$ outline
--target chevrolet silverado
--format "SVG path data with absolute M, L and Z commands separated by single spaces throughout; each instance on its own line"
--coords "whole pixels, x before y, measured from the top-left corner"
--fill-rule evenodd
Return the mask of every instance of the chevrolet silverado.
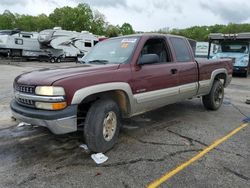
M 20 75 L 14 81 L 14 91 L 15 97 L 10 104 L 13 115 L 17 120 L 32 124 L 46 127 L 56 134 L 62 134 L 82 130 L 84 139 L 89 149 L 95 152 L 104 152 L 112 148 L 117 141 L 120 128 L 121 128 L 121 118 L 128 118 L 163 106 L 196 97 L 202 97 L 203 105 L 209 110 L 216 110 L 221 106 L 224 95 L 224 88 L 230 83 L 232 76 L 232 59 L 208 60 L 195 60 L 192 49 L 187 39 L 183 37 L 171 35 L 151 34 L 137 34 L 108 39 L 99 43 L 82 59 L 81 64 L 67 67 L 38 70 Z

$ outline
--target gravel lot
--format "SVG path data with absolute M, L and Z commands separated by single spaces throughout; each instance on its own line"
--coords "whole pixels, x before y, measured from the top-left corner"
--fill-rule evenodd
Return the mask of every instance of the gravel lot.
M 120 135 L 119 142 L 113 149 L 105 154 L 109 157 L 108 161 L 100 165 L 96 165 L 88 153 L 78 146 L 83 143 L 81 132 L 59 136 L 54 135 L 44 128 L 31 126 L 17 127 L 17 122 L 12 120 L 9 108 L 9 103 L 12 97 L 12 83 L 14 78 L 21 73 L 41 68 L 69 65 L 73 63 L 54 64 L 34 62 L 13 62 L 0 60 L 0 180 L 0 187 L 98 187 L 138 187 L 145 187 L 150 183 L 172 169 L 191 158 L 204 148 L 225 135 L 235 128 L 240 126 L 242 121 L 246 116 L 250 117 L 250 105 L 245 103 L 246 98 L 250 96 L 250 75 L 248 78 L 234 77 L 231 84 L 225 91 L 225 99 L 222 107 L 217 111 L 208 111 L 203 108 L 200 99 L 195 99 L 168 106 L 124 121 L 124 127 Z M 250 187 L 250 125 L 243 129 L 203 157 L 186 168 L 161 185 L 163 187 Z

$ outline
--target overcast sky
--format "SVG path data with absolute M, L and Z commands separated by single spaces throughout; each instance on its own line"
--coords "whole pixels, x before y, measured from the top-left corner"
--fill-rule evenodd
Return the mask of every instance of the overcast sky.
M 184 28 L 196 25 L 228 24 L 229 22 L 238 23 L 250 23 L 250 0 L 184 0 L 186 1 L 176 0 L 0 0 L 0 13 L 7 9 L 14 13 L 37 15 L 43 13 L 49 15 L 55 8 L 59 8 L 65 6 L 77 6 L 78 3 L 84 2 L 90 4 L 91 7 L 98 10 L 106 16 L 106 21 L 107 21 L 114 25 L 118 24 L 120 25 L 125 22 L 130 23 L 136 31 L 152 31 L 167 27 L 172 28 Z

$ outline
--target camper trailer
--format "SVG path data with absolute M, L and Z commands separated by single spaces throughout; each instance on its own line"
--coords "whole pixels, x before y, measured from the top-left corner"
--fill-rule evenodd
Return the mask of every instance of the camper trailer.
M 24 32 L 17 29 L 13 30 L 0 30 L 0 54 L 1 56 L 10 57 L 23 57 L 27 59 L 37 58 L 40 55 L 45 55 L 46 53 L 45 51 L 40 49 L 40 45 L 37 39 L 38 37 L 38 33 L 36 32 Z
M 76 59 L 85 55 L 94 45 L 98 43 L 98 38 L 94 35 L 93 34 L 86 31 L 79 32 L 73 31 L 63 30 L 59 27 L 57 27 L 53 29 L 44 30 L 39 33 L 38 40 L 40 44 L 40 49 L 45 49 L 52 52 L 51 53 L 50 61 L 53 63 L 54 62 L 59 62 L 64 58 L 74 58 Z
M 197 42 L 196 46 L 195 57 L 200 58 L 207 58 L 208 54 L 209 44 L 208 42 Z M 217 50 L 218 46 L 217 45 L 212 43 L 210 49 L 210 54 L 209 58 L 212 58 L 215 54 Z

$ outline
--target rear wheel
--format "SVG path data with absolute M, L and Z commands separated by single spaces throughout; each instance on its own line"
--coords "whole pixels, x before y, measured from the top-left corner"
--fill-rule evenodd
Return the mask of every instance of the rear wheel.
M 61 58 L 59 56 L 56 60 L 57 63 L 61 63 Z
M 55 63 L 55 61 L 56 61 L 54 57 L 51 57 L 50 60 L 51 63 Z
M 91 151 L 98 152 L 105 152 L 109 150 L 114 146 L 118 139 L 119 130 L 120 126 L 120 111 L 118 105 L 113 100 L 109 99 L 102 99 L 104 100 L 99 100 L 94 103 L 90 108 L 87 114 L 84 127 L 84 135 L 85 141 L 88 147 Z
M 224 95 L 224 87 L 220 80 L 215 80 L 212 87 L 210 92 L 209 94 L 202 97 L 202 99 L 204 107 L 210 110 L 215 110 L 219 109 L 223 101 Z

